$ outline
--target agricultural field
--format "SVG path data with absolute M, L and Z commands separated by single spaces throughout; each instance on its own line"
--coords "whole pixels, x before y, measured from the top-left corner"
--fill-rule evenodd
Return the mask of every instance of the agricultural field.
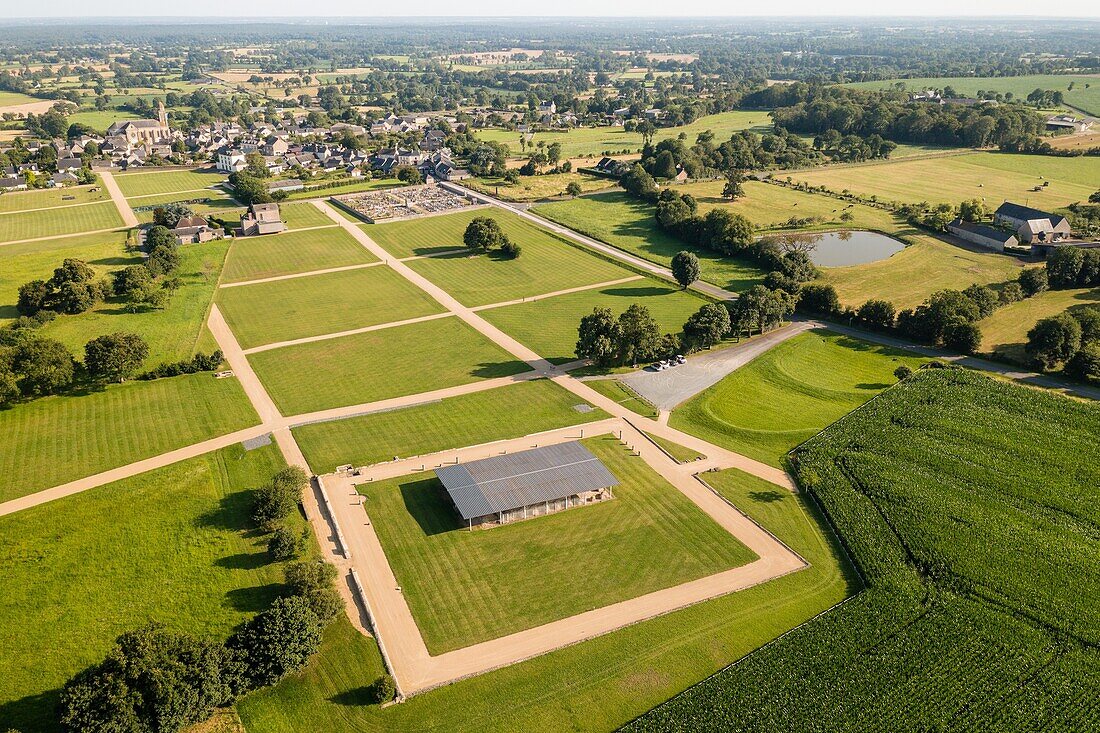
M 290 415 L 414 394 L 529 371 L 528 365 L 519 361 L 456 318 L 448 317 L 430 321 L 260 352 L 248 357 L 255 370 L 283 414 Z
M 1038 320 L 1057 315 L 1067 310 L 1077 310 L 1088 307 L 1100 308 L 1100 288 L 1082 289 L 1048 290 L 1021 301 L 1003 306 L 986 318 L 978 322 L 983 338 L 981 350 L 988 353 L 994 353 L 1020 363 L 1031 361 L 1022 348 L 1027 341 L 1027 333 Z
M 0 501 L 5 501 L 257 424 L 257 417 L 236 379 L 216 379 L 208 373 L 148 381 L 135 381 L 77 395 L 44 397 L 0 411 L 0 434 L 4 435 L 5 450 L 0 453 L 0 475 L 7 477 L 0 487 Z
M 566 188 L 570 183 L 578 183 L 584 193 L 602 190 L 615 186 L 616 182 L 612 179 L 580 173 L 550 173 L 536 176 L 522 176 L 517 184 L 511 184 L 501 178 L 474 178 L 463 181 L 463 185 L 480 192 L 506 201 L 529 202 L 548 198 L 564 196 Z
M 1091 570 L 1100 559 L 1095 533 L 1100 475 L 1095 462 L 1080 459 L 1100 449 L 1100 413 L 1094 405 L 961 370 L 924 370 L 837 423 L 797 450 L 794 462 L 801 487 L 822 504 L 866 579 L 867 589 L 850 602 L 809 623 L 629 725 L 628 731 L 661 731 L 687 719 L 701 729 L 776 730 L 800 728 L 809 715 L 839 729 L 1082 730 L 1094 728 L 1097 712 L 1094 690 L 1100 679 L 1098 642 L 1100 578 Z M 1035 441 L 1040 434 L 1058 435 L 1058 440 Z
M 1100 180 L 1100 159 L 1093 157 L 1063 158 L 991 152 L 978 152 L 963 155 L 856 165 L 830 166 L 790 174 L 795 181 L 815 186 L 823 185 L 834 191 L 848 190 L 864 196 L 875 196 L 882 201 L 947 203 L 957 204 L 963 200 L 979 198 L 994 210 L 1004 199 L 1051 211 L 1077 201 L 1086 201 Z
M 884 260 L 854 266 L 822 268 L 822 281 L 834 286 L 842 305 L 857 306 L 873 298 L 888 299 L 898 310 L 916 306 L 936 291 L 944 289 L 961 289 L 975 283 L 986 285 L 1015 279 L 1025 263 L 1017 258 L 982 250 L 959 247 L 915 230 L 900 233 L 910 244 L 903 250 Z
M 431 297 L 388 267 L 376 266 L 221 289 L 217 296 L 217 303 L 241 345 L 245 348 L 394 322 L 443 312 L 443 308 Z
M 288 231 L 275 236 L 234 238 L 226 261 L 223 282 L 232 283 L 373 262 L 377 259 L 339 226 L 307 231 Z
M 51 714 L 63 683 L 82 668 L 102 658 L 118 635 L 154 620 L 172 629 L 220 642 L 242 621 L 271 604 L 282 581 L 282 568 L 268 559 L 265 540 L 251 529 L 249 493 L 284 465 L 274 445 L 247 452 L 235 446 L 0 518 L 0 532 L 5 538 L 0 557 L 4 591 L 0 599 L 0 719 L 27 732 L 56 730 Z
M 102 186 L 75 186 L 66 188 L 44 189 L 0 194 L 0 213 L 32 210 L 42 208 L 67 206 L 109 200 L 109 195 Z
M 322 727 L 334 733 L 351 733 L 364 730 L 437 729 L 466 732 L 532 730 L 565 733 L 578 729 L 613 730 L 657 704 L 855 592 L 859 583 L 810 500 L 733 469 L 706 475 L 709 484 L 806 559 L 810 567 L 768 583 L 662 616 L 522 663 L 418 695 L 398 706 L 348 705 L 362 698 L 362 689 L 382 673 L 377 647 L 344 623 L 329 628 L 323 648 L 302 673 L 240 701 L 236 708 L 251 733 L 295 733 L 307 727 Z
M 555 363 L 564 363 L 576 359 L 574 351 L 580 319 L 597 307 L 609 307 L 617 316 L 631 305 L 638 304 L 646 306 L 665 332 L 678 334 L 689 317 L 708 301 L 692 293 L 654 279 L 644 277 L 627 283 L 480 311 L 479 315 L 539 354 Z
M 293 434 L 312 469 L 319 474 L 332 472 L 337 466 L 349 464 L 363 466 L 389 460 L 396 456 L 406 457 L 518 437 L 607 418 L 603 410 L 579 411 L 575 408 L 585 402 L 550 380 L 538 379 L 445 399 L 441 401 L 335 421 L 308 424 L 293 428 Z
M 366 509 L 430 652 L 434 655 L 509 634 L 751 562 L 756 556 L 611 435 L 582 441 L 620 481 L 611 500 L 486 531 L 466 532 L 438 478 L 419 475 L 361 485 Z
M 175 170 L 168 171 L 125 173 L 114 176 L 120 189 L 127 198 L 201 190 L 213 186 L 226 180 L 226 174 L 211 170 Z
M 794 337 L 776 346 L 678 407 L 672 413 L 669 424 L 673 427 L 739 453 L 776 466 L 781 466 L 786 453 L 831 423 L 867 401 L 897 381 L 892 372 L 900 365 L 915 368 L 925 361 L 906 352 L 872 344 L 824 330 L 818 329 Z
M 762 281 L 765 273 L 748 261 L 727 257 L 687 244 L 657 228 L 652 206 L 631 197 L 624 192 L 616 191 L 587 196 L 572 200 L 539 205 L 533 212 L 634 255 L 667 267 L 675 253 L 684 250 L 694 251 L 700 260 L 701 279 L 734 292 L 742 291 Z
M 605 154 L 632 153 L 639 151 L 643 145 L 642 134 L 625 132 L 622 127 L 581 127 L 559 132 L 537 132 L 532 135 L 528 144 L 528 150 L 542 142 L 548 145 L 558 142 L 562 144 L 562 158 L 598 157 Z M 684 134 L 690 144 L 694 144 L 697 134 L 708 130 L 712 131 L 719 142 L 726 140 L 734 133 L 743 130 L 752 130 L 756 132 L 770 131 L 772 122 L 768 111 L 731 111 L 702 117 L 687 126 L 659 128 L 654 138 L 654 143 Z M 476 134 L 479 139 L 505 143 L 513 155 L 521 155 L 519 141 L 521 132 L 496 129 L 477 129 Z
M 1035 89 L 1061 91 L 1067 104 L 1078 108 L 1092 115 L 1100 115 L 1100 75 L 1022 75 L 1024 76 L 981 77 L 913 78 L 851 83 L 846 86 L 865 89 L 892 89 L 903 83 L 906 91 L 918 91 L 926 89 L 942 89 L 947 86 L 954 88 L 956 92 L 963 95 L 974 96 L 980 91 L 991 91 L 997 93 L 1010 93 L 1019 100 L 1023 100 Z M 1068 88 L 1072 82 L 1073 90 Z
M 9 107 L 38 102 L 50 101 L 16 92 L 4 91 L 0 91 L 0 107 Z
M 42 238 L 85 232 L 89 232 L 123 227 L 123 222 L 114 204 L 110 201 L 80 206 L 54 208 L 37 211 L 17 211 L 0 214 L 0 243 Z

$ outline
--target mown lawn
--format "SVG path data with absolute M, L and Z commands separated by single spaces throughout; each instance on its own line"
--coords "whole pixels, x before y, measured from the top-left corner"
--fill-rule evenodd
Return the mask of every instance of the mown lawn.
M 189 170 L 127 173 L 115 175 L 115 179 L 124 196 L 130 197 L 172 193 L 204 189 L 226 180 L 226 174 L 208 169 L 206 170 Z
M 699 258 L 703 280 L 735 292 L 741 291 L 761 282 L 765 273 L 747 260 L 723 256 L 688 244 L 658 229 L 654 218 L 653 207 L 629 196 L 624 192 L 617 191 L 586 196 L 573 200 L 539 205 L 533 210 L 537 214 L 649 261 L 667 267 L 675 254 L 682 250 L 694 251 Z
M 288 231 L 275 236 L 235 238 L 227 259 L 223 282 L 237 282 L 375 261 L 375 257 L 341 228 L 335 227 L 305 231 Z
M 312 469 L 319 474 L 331 472 L 339 465 L 351 464 L 361 466 L 390 460 L 395 456 L 407 457 L 513 438 L 572 425 L 578 425 L 609 417 L 600 409 L 580 413 L 575 406 L 586 404 L 581 399 L 549 380 L 539 379 L 445 399 L 439 402 L 341 420 L 303 425 L 293 429 L 293 433 Z
M 283 221 L 291 230 L 310 227 L 329 226 L 334 226 L 335 222 L 317 207 L 310 203 L 285 203 L 280 205 L 280 214 Z
M 407 395 L 528 371 L 528 367 L 456 318 L 450 317 L 436 320 L 260 352 L 248 358 L 283 414 L 291 415 Z
M 626 408 L 643 416 L 655 419 L 658 415 L 658 410 L 651 404 L 617 379 L 595 379 L 585 381 L 585 385 Z
M 674 410 L 669 423 L 673 427 L 721 446 L 778 467 L 789 450 L 896 382 L 893 371 L 902 364 L 915 368 L 925 360 L 903 352 L 822 330 L 814 330 L 779 344 Z
M 50 207 L 62 207 L 85 203 L 108 200 L 109 195 L 101 184 L 100 186 L 76 186 L 64 188 L 35 190 L 20 192 L 8 192 L 0 195 L 0 212 L 11 212 Z
M 575 182 L 581 186 L 582 192 L 590 192 L 609 188 L 617 184 L 614 179 L 574 172 L 557 174 L 551 173 L 535 176 L 522 176 L 517 184 L 511 184 L 501 178 L 475 178 L 464 181 L 462 185 L 506 201 L 526 202 L 564 195 L 568 184 Z
M 916 306 L 934 292 L 944 289 L 962 289 L 974 283 L 986 284 L 997 283 L 1016 278 L 1023 264 L 1017 258 L 990 252 L 969 250 L 911 230 L 904 237 L 910 244 L 903 250 L 883 260 L 854 266 L 822 268 L 822 281 L 834 286 L 842 304 L 856 307 L 872 298 L 890 300 L 898 310 Z
M 236 706 L 250 733 L 294 733 L 307 728 L 323 728 L 334 733 L 404 730 L 493 731 L 535 730 L 562 733 L 580 730 L 612 730 L 850 595 L 859 586 L 839 547 L 827 532 L 811 501 L 746 474 L 731 470 L 707 475 L 707 481 L 742 510 L 807 559 L 810 567 L 761 585 L 626 628 L 529 661 L 440 688 L 383 710 L 375 705 L 363 705 L 362 688 L 375 680 L 382 670 L 376 646 L 344 622 L 329 628 L 323 650 L 301 674 L 288 678 L 275 687 L 246 697 Z
M 1088 307 L 1100 308 L 1100 288 L 1081 288 L 1065 290 L 1049 290 L 1027 299 L 1001 307 L 992 314 L 978 323 L 983 339 L 981 346 L 983 352 L 998 353 L 1009 358 L 1026 363 L 1029 359 L 1022 346 L 1027 342 L 1027 332 L 1041 319 L 1057 315 L 1067 310 L 1077 310 Z
M 140 460 L 256 424 L 258 420 L 237 380 L 219 380 L 207 373 L 143 382 L 128 382 L 84 395 L 44 397 L 0 411 L 0 432 L 4 437 L 4 449 L 0 454 L 0 475 L 7 477 L 0 487 L 0 502 Z
M 443 312 L 442 306 L 423 291 L 385 265 L 220 289 L 217 296 L 218 305 L 243 348 L 392 322 Z
M 39 211 L 19 211 L 0 215 L 0 242 L 7 242 L 123 227 L 123 223 L 114 204 L 109 201 L 74 207 L 64 207 Z
M 882 201 L 947 203 L 957 204 L 965 199 L 981 198 L 993 210 L 1006 199 L 1049 211 L 1076 201 L 1086 201 L 1100 179 L 1100 159 L 1093 157 L 1062 158 L 989 152 L 979 152 L 973 154 L 917 160 L 902 160 L 871 165 L 829 166 L 790 174 L 796 181 L 825 186 L 835 191 L 849 190 L 866 196 L 875 195 Z
M 369 516 L 431 654 L 438 654 L 533 627 L 750 562 L 755 556 L 611 435 L 583 440 L 619 480 L 613 500 L 486 530 L 466 531 L 442 485 L 433 475 L 416 475 L 359 486 Z
M 325 198 L 337 195 L 388 188 L 405 185 L 404 183 L 394 178 L 386 179 L 360 180 L 350 179 L 347 183 L 329 188 L 310 190 L 293 191 L 289 193 L 285 200 L 290 201 L 317 198 Z
M 247 452 L 236 446 L 0 518 L 0 532 L 5 538 L 0 551 L 0 648 L 0 720 L 25 732 L 58 730 L 52 710 L 64 681 L 86 666 L 101 659 L 118 635 L 154 620 L 176 630 L 221 642 L 246 617 L 266 608 L 280 590 L 282 568 L 268 559 L 265 538 L 250 529 L 250 490 L 260 485 L 284 464 L 274 445 Z M 293 518 L 296 527 L 305 531 L 304 521 Z
M 644 277 L 637 280 L 605 288 L 589 290 L 513 305 L 479 311 L 481 316 L 544 357 L 556 363 L 563 363 L 577 359 L 574 352 L 580 319 L 598 307 L 610 307 L 616 317 L 633 304 L 645 305 L 664 332 L 680 333 L 686 320 L 708 301 L 692 293 L 650 278 Z

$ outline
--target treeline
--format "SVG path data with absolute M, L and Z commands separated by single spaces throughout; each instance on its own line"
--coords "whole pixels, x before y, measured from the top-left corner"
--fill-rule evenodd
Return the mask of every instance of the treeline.
M 825 162 L 824 152 L 814 149 L 802 139 L 780 127 L 772 133 L 759 134 L 749 131 L 737 131 L 727 140 L 719 143 L 711 130 L 699 133 L 694 144 L 689 145 L 683 136 L 663 140 L 654 145 L 648 144 L 643 148 L 641 165 L 647 172 L 658 178 L 673 178 L 681 167 L 690 178 L 716 177 L 730 170 L 755 170 L 806 167 Z

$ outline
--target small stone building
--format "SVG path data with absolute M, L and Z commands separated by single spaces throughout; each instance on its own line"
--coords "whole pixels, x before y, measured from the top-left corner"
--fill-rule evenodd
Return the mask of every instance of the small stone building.
M 281 221 L 281 216 L 278 204 L 272 203 L 252 204 L 248 211 L 241 219 L 241 226 L 237 232 L 238 236 L 253 236 L 280 233 L 288 227 Z

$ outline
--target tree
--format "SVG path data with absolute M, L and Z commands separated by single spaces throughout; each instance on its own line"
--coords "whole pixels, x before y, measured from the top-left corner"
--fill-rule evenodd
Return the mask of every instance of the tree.
M 82 282 L 66 282 L 61 286 L 56 295 L 57 306 L 63 312 L 69 314 L 78 314 L 83 313 L 91 309 L 99 299 L 99 290 L 91 284 Z
M 745 196 L 743 185 L 745 177 L 742 171 L 738 169 L 731 169 L 726 174 L 726 182 L 722 192 L 722 196 L 732 201 Z
M 999 294 L 999 300 L 1002 305 L 1008 304 L 1022 300 L 1026 297 L 1023 289 L 1019 282 L 1009 282 L 1003 285 Z
M 576 181 L 571 181 L 566 185 L 565 193 L 572 198 L 578 197 L 582 192 L 582 186 Z
M 957 290 L 942 290 L 935 293 L 926 301 L 912 310 L 907 310 L 898 315 L 897 328 L 910 337 L 927 343 L 936 344 L 942 341 L 948 328 L 958 324 L 976 322 L 980 317 L 979 307 L 962 292 Z
M 1050 288 L 1055 289 L 1073 288 L 1078 286 L 1085 258 L 1082 250 L 1076 247 L 1060 247 L 1050 254 L 1045 263 Z
M 578 358 L 592 360 L 596 366 L 607 367 L 613 365 L 616 354 L 616 345 L 619 339 L 619 325 L 616 321 L 611 309 L 596 307 L 592 313 L 582 317 L 578 329 L 578 340 L 575 347 L 575 353 Z
M 500 247 L 508 240 L 499 223 L 494 218 L 482 216 L 473 218 L 467 226 L 462 239 L 468 248 L 485 251 Z
M 635 164 L 631 170 L 622 176 L 620 180 L 620 186 L 633 196 L 648 201 L 655 201 L 658 194 L 658 187 L 652 176 L 639 164 Z
M 676 162 L 671 152 L 667 150 L 662 150 L 656 157 L 652 166 L 652 175 L 657 178 L 670 179 L 674 178 L 677 174 L 677 169 Z
M 270 172 L 266 164 L 264 156 L 258 152 L 253 151 L 246 154 L 245 159 L 246 166 L 245 171 L 247 175 L 257 179 L 262 179 L 270 177 Z
M 730 332 L 731 322 L 729 310 L 723 305 L 718 303 L 706 303 L 684 323 L 683 331 L 686 342 L 696 349 L 710 348 L 721 341 Z
M 840 303 L 835 287 L 830 284 L 816 283 L 810 283 L 803 286 L 799 291 L 798 310 L 810 313 L 830 315 L 840 312 Z
M 500 248 L 500 250 L 503 256 L 509 259 L 515 259 L 519 257 L 522 251 L 521 246 L 513 242 L 505 236 L 504 241 Z
M 289 467 L 276 474 L 271 481 L 255 491 L 252 518 L 261 528 L 274 529 L 277 524 L 296 509 L 308 480 L 301 468 Z
M 671 270 L 674 277 L 681 286 L 685 289 L 699 279 L 700 273 L 700 266 L 698 258 L 694 253 L 687 251 L 680 251 L 671 259 Z
M 148 346 L 144 339 L 137 334 L 118 332 L 112 334 L 104 335 L 86 342 L 84 364 L 87 371 L 93 378 L 108 381 L 122 382 L 136 371 L 148 356 Z
M 246 622 L 242 628 L 229 639 L 228 647 L 239 652 L 242 656 L 247 676 L 253 688 L 273 684 L 287 674 L 304 666 L 320 646 L 323 625 L 305 598 L 297 596 L 278 598 L 270 608 Z
M 1067 363 L 1065 369 L 1067 373 L 1076 378 L 1083 380 L 1100 380 L 1100 343 L 1089 343 L 1082 346 Z
M 278 527 L 268 542 L 268 552 L 275 561 L 284 561 L 293 559 L 298 556 L 302 544 L 298 535 L 287 527 Z
M 1033 296 L 1048 289 L 1049 285 L 1048 277 L 1046 269 L 1037 267 L 1022 269 L 1018 276 L 1018 282 L 1025 294 L 1029 297 Z
M 1027 335 L 1028 339 L 1025 349 L 1043 369 L 1048 371 L 1070 360 L 1081 346 L 1081 326 L 1069 313 L 1063 313 L 1056 316 L 1040 319 Z
M 617 348 L 620 363 L 629 363 L 636 367 L 638 362 L 653 359 L 659 347 L 660 335 L 660 327 L 646 306 L 635 303 L 628 307 L 618 318 L 619 338 Z
M 893 327 L 896 315 L 894 306 L 891 302 L 878 299 L 870 299 L 857 309 L 857 316 L 867 327 L 877 330 L 887 330 Z
M 169 229 L 175 229 L 180 220 L 194 215 L 193 209 L 185 204 L 177 202 L 173 202 L 165 205 L 154 210 L 154 223 L 161 225 Z
M 70 283 L 88 283 L 94 279 L 95 273 L 93 269 L 83 261 L 78 259 L 66 258 L 60 267 L 56 268 L 49 283 L 52 288 L 59 289 Z
M 986 211 L 984 203 L 979 199 L 972 199 L 961 202 L 959 206 L 959 217 L 965 221 L 973 223 L 981 220 L 985 215 Z
M 1100 308 L 1094 307 L 1087 307 L 1069 311 L 1070 315 L 1077 321 L 1081 328 L 1082 332 L 1081 340 L 1082 344 L 1086 344 L 1100 341 Z
M 267 182 L 262 178 L 252 175 L 245 171 L 231 173 L 228 180 L 233 190 L 233 197 L 243 204 L 248 205 L 259 203 L 270 203 L 272 198 L 269 192 Z
M 371 686 L 371 697 L 377 705 L 392 701 L 396 693 L 396 685 L 394 679 L 387 673 L 383 673 Z
M 714 208 L 707 212 L 703 219 L 702 230 L 700 236 L 701 243 L 708 248 L 726 255 L 734 255 L 743 252 L 753 241 L 754 228 L 751 222 L 744 216 L 727 210 L 723 208 Z
M 423 179 L 418 169 L 413 166 L 407 165 L 395 167 L 395 175 L 398 180 L 410 185 L 417 185 L 423 183 Z
M 60 722 L 67 731 L 87 733 L 117 733 L 123 731 L 176 731 L 208 719 L 214 708 L 233 702 L 234 690 L 228 671 L 230 667 L 229 655 L 222 646 L 182 634 L 169 632 L 156 624 L 121 635 L 104 660 L 77 674 L 63 688 L 60 704 Z
M 894 371 L 894 376 L 900 381 L 902 381 L 913 374 L 913 369 L 906 365 L 899 365 Z
M 968 287 L 962 291 L 978 308 L 980 318 L 984 318 L 990 315 L 996 310 L 1000 303 L 1000 298 L 997 292 L 986 286 L 975 283 Z
M 304 598 L 322 623 L 326 625 L 338 616 L 343 607 L 343 602 L 335 586 L 335 581 L 338 574 L 336 567 L 325 561 L 295 563 L 287 566 L 284 572 L 286 582 L 292 594 Z
M 25 394 L 34 395 L 55 394 L 72 384 L 75 366 L 72 355 L 64 345 L 56 340 L 35 336 L 21 338 L 14 348 L 11 357 L 11 371 L 19 377 L 20 390 Z
M 736 300 L 730 303 L 732 325 L 737 332 L 746 331 L 751 335 L 753 330 L 758 329 L 763 332 L 781 323 L 783 319 L 793 311 L 794 297 L 780 290 L 773 290 L 761 285 L 756 285 L 746 291 Z
M 975 323 L 955 323 L 946 328 L 944 334 L 944 343 L 947 348 L 962 354 L 973 354 L 979 350 L 982 340 L 981 329 Z
M 45 280 L 33 280 L 19 287 L 17 309 L 20 314 L 30 316 L 49 306 L 53 290 Z

